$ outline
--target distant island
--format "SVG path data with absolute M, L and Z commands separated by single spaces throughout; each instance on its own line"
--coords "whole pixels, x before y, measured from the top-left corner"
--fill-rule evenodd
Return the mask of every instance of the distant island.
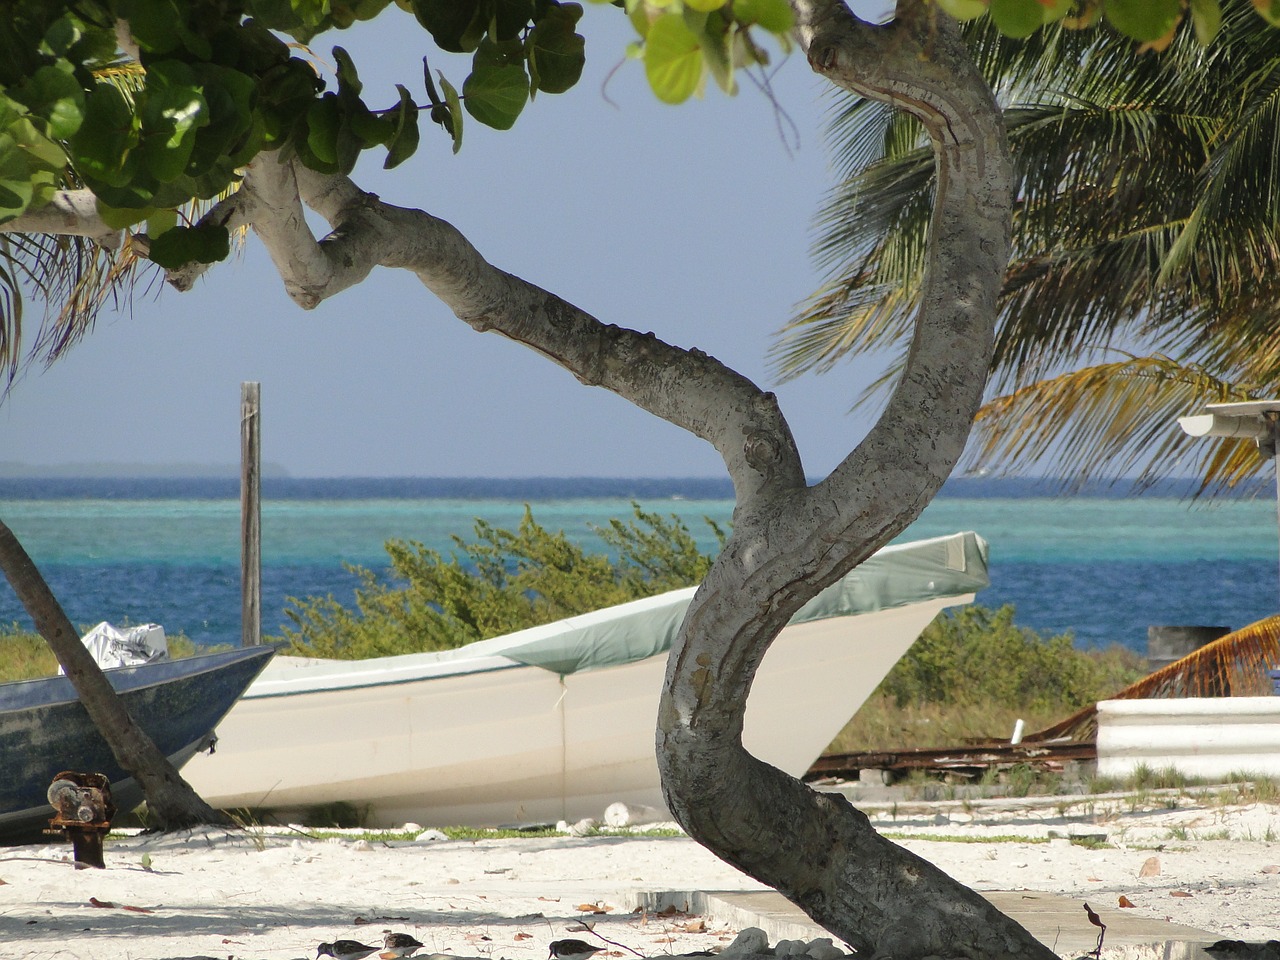
M 36 479 L 55 478 L 76 479 L 159 478 L 168 479 L 191 478 L 239 478 L 241 470 L 238 463 L 180 463 L 78 462 L 35 465 L 13 461 L 0 461 L 0 479 Z M 262 466 L 262 477 L 289 478 L 290 472 L 280 464 L 267 463 Z
M 529 501 L 600 498 L 642 500 L 733 500 L 733 488 L 728 478 L 682 477 L 299 477 L 274 464 L 263 469 L 262 497 L 277 500 L 345 499 L 407 499 L 434 498 L 522 500 Z M 71 464 L 52 467 L 0 462 L 0 500 L 65 499 L 234 499 L 240 496 L 240 469 L 226 465 L 188 464 Z M 1139 495 L 1185 499 L 1193 497 L 1199 485 L 1194 479 L 1179 478 L 1141 487 L 1126 479 L 1075 484 L 1060 479 L 962 476 L 949 479 L 940 493 L 941 498 L 1012 499 L 1074 497 L 1116 499 Z M 1213 491 L 1212 497 L 1245 498 L 1274 496 L 1272 484 L 1260 479 L 1239 485 L 1234 491 Z

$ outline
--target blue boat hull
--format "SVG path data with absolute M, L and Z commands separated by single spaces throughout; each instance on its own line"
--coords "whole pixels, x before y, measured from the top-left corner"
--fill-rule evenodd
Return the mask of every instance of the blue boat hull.
M 57 677 L 0 684 L 0 826 L 0 843 L 37 839 L 53 814 L 45 794 L 56 773 L 65 770 L 102 773 L 108 777 L 117 807 L 124 812 L 142 801 L 142 792 L 130 776 L 121 768 L 76 696 L 69 678 Z M 121 696 L 132 717 L 172 762 L 179 767 L 211 742 L 213 730 L 274 654 L 273 647 L 254 647 L 208 655 L 107 670 L 105 674 Z

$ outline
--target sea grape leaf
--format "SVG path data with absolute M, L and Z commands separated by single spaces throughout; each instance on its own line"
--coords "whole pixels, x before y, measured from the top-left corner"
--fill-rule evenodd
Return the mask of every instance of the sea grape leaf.
M 85 99 L 84 120 L 70 142 L 74 161 L 82 173 L 113 185 L 122 185 L 128 179 L 127 172 L 131 152 L 138 142 L 138 126 L 133 113 L 121 92 L 109 83 L 99 82 Z
M 413 11 L 420 24 L 429 31 L 438 47 L 449 52 L 466 52 L 474 47 L 464 46 L 463 39 L 473 21 L 479 14 L 479 0 L 412 0 Z
M 499 41 L 518 39 L 535 17 L 534 3 L 530 0 L 493 0 L 493 11 L 490 29 L 495 39 Z
M 389 169 L 398 165 L 414 153 L 419 143 L 418 108 L 406 87 L 396 84 L 400 95 L 400 103 L 396 114 L 392 121 L 393 132 L 387 143 L 388 151 L 384 164 L 384 169 Z
M 449 131 L 453 139 L 453 153 L 457 154 L 462 145 L 463 127 L 463 111 L 460 98 L 457 89 L 441 74 L 440 82 L 444 97 L 444 103 L 447 109 L 449 117 Z M 433 108 L 433 118 L 435 113 L 435 108 Z
M 1136 40 L 1147 42 L 1159 40 L 1173 30 L 1181 14 L 1181 0 L 1107 0 L 1103 12 L 1107 20 L 1120 32 Z
M 246 137 L 254 128 L 255 119 L 252 107 L 256 84 L 253 78 L 235 69 L 214 64 L 201 64 L 197 71 L 207 108 L 207 123 L 198 131 L 193 152 L 188 164 L 188 172 L 199 176 L 217 164 L 220 159 L 244 148 Z M 255 141 L 260 145 L 261 140 L 259 136 Z
M 735 0 L 733 7 L 734 18 L 744 24 L 757 24 L 764 29 L 773 33 L 785 33 L 794 27 L 794 14 L 787 0 Z M 985 5 L 979 0 L 950 0 L 950 2 L 967 2 L 978 3 L 985 13 Z
M 987 12 L 988 4 L 983 0 L 938 0 L 939 7 L 955 19 L 961 21 L 971 20 L 981 16 Z M 735 12 L 738 7 L 735 3 Z
M 1038 0 L 990 0 L 990 14 L 993 21 L 1002 34 L 1014 38 L 1027 38 L 1044 24 L 1044 8 Z
M 1221 26 L 1222 16 L 1221 8 L 1217 0 L 1191 0 L 1190 6 L 1194 28 L 1198 41 L 1202 44 L 1206 45 L 1212 42 L 1216 36 Z
M 722 90 L 728 94 L 735 95 L 737 90 L 732 55 L 735 24 L 727 24 L 719 17 L 708 18 L 700 40 L 700 45 L 706 66 Z
M 15 140 L 9 133 L 0 131 L 0 222 L 16 218 L 26 211 L 32 202 L 34 191 L 31 181 L 31 168 L 22 151 L 18 150 Z
M 230 249 L 229 232 L 225 227 L 213 224 L 205 224 L 192 227 L 178 226 L 168 230 L 151 241 L 149 258 L 166 269 L 175 269 L 191 262 L 210 263 L 221 261 L 229 255 Z
M 536 89 L 553 94 L 565 92 L 576 84 L 580 78 L 585 64 L 585 38 L 574 29 L 584 10 L 578 3 L 567 3 L 553 8 L 531 30 L 526 41 L 530 70 Z
M 688 27 L 679 13 L 667 12 L 652 22 L 646 39 L 644 57 L 646 75 L 655 94 L 663 102 L 677 104 L 686 101 L 700 86 L 704 64 L 698 38 Z
M 20 88 L 9 91 L 10 95 L 27 106 L 32 114 L 44 118 L 48 125 L 48 136 L 58 140 L 66 140 L 75 134 L 83 120 L 84 96 L 80 83 L 76 80 L 69 62 L 63 60 L 54 65 L 42 65 Z
M 341 122 L 340 109 L 336 95 L 329 93 L 312 103 L 307 112 L 307 131 L 306 144 L 312 154 L 324 164 L 336 164 L 338 155 L 337 139 Z
M 99 197 L 95 203 L 97 213 L 100 219 L 108 226 L 117 230 L 126 228 L 149 218 L 158 212 L 153 208 L 117 208 L 105 203 Z
M 198 130 L 209 122 L 208 108 L 193 69 L 185 63 L 174 60 L 165 60 L 148 65 L 146 86 L 138 101 L 138 113 L 142 126 L 139 148 L 147 170 L 159 182 L 171 181 L 183 173 L 194 149 Z
M 474 53 L 472 72 L 464 82 L 462 93 L 463 104 L 468 112 L 480 122 L 499 130 L 511 129 L 529 98 L 530 82 L 524 66 L 521 44 L 515 43 L 510 51 L 504 46 L 486 40 Z
M 1252 0 L 1255 10 L 1269 23 L 1274 26 L 1280 26 L 1280 0 Z

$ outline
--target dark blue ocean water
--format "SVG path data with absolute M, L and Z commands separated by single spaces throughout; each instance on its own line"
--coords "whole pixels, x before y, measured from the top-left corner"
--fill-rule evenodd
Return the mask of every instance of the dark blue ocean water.
M 1015 605 L 1019 623 L 1045 633 L 1071 632 L 1082 647 L 1117 643 L 1144 650 L 1148 625 L 1205 624 L 1236 627 L 1276 612 L 1280 598 L 1276 505 L 1270 494 L 1193 502 L 1167 488 L 1142 496 L 1124 496 L 1111 487 L 1065 497 L 1043 484 L 996 480 L 964 480 L 951 483 L 903 539 L 973 529 L 990 541 L 992 587 L 977 598 L 985 606 Z M 200 643 L 237 643 L 240 635 L 238 480 L 231 479 L 0 480 L 0 516 L 20 538 L 75 624 L 157 622 Z M 479 479 L 317 480 L 266 478 L 263 483 L 263 632 L 278 635 L 289 597 L 330 596 L 350 604 L 356 580 L 344 564 L 385 569 L 384 541 L 409 538 L 448 553 L 454 535 L 470 540 L 476 517 L 503 528 L 517 526 L 527 502 L 542 525 L 598 545 L 591 528 L 615 517 L 629 518 L 633 499 L 649 510 L 681 516 L 709 549 L 714 540 L 701 518 L 727 522 L 732 511 L 727 483 L 707 480 Z M 0 583 L 0 622 L 30 623 L 7 584 Z

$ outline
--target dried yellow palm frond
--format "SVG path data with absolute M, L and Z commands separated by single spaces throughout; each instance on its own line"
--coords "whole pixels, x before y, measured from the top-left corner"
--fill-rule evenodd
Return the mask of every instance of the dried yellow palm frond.
M 1268 670 L 1280 668 L 1280 616 L 1273 616 L 1234 631 L 1155 671 L 1148 676 L 1115 694 L 1111 699 L 1143 699 L 1218 696 L 1256 696 L 1271 693 Z M 1097 705 L 1091 705 L 1050 727 L 1024 737 L 1024 742 L 1055 740 L 1090 740 L 1097 736 Z
M 1020 468 L 1049 458 L 1057 464 L 1061 476 L 1083 478 L 1103 472 L 1110 477 L 1137 474 L 1141 483 L 1158 479 L 1187 452 L 1201 460 L 1198 468 L 1207 488 L 1230 487 L 1256 472 L 1261 462 L 1252 443 L 1194 444 L 1176 425 L 1177 417 L 1195 411 L 1205 403 L 1252 399 L 1247 390 L 1212 375 L 1198 364 L 1183 363 L 1163 355 L 1137 356 L 1117 351 L 1123 359 L 1073 370 L 993 399 L 978 412 L 972 445 L 965 467 L 1000 470 L 1016 465 Z

